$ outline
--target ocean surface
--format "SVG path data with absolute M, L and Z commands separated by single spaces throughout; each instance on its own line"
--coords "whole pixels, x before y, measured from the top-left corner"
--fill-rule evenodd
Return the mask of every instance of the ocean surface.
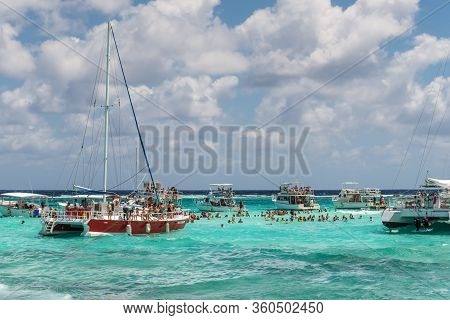
M 268 192 L 247 192 L 239 192 L 238 202 L 241 198 L 252 215 L 241 224 L 228 224 L 224 213 L 221 219 L 204 219 L 188 224 L 184 230 L 161 235 L 141 236 L 120 235 L 93 237 L 55 238 L 39 236 L 40 222 L 35 218 L 0 218 L 0 299 L 450 299 L 450 228 L 417 233 L 410 230 L 392 233 L 382 225 L 380 212 L 352 212 L 357 219 L 344 222 L 267 222 L 258 215 L 264 210 L 274 208 Z M 196 211 L 193 199 L 202 192 L 185 192 L 183 207 Z M 318 203 L 335 213 L 330 197 L 320 197 Z M 337 211 L 336 214 L 349 216 L 350 211 Z M 336 194 L 336 191 L 324 191 L 322 195 Z

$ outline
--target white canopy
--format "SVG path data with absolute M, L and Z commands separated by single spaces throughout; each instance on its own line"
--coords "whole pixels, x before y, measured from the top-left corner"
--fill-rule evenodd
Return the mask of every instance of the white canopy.
M 425 181 L 425 187 L 439 187 L 447 189 L 450 189 L 450 180 L 444 180 L 431 178 L 427 178 Z
M 285 182 L 280 185 L 282 186 L 298 186 L 301 184 L 298 182 Z
M 102 199 L 103 197 L 103 195 L 97 195 L 99 194 L 93 195 L 94 194 L 89 195 L 88 194 L 84 195 L 62 195 L 56 198 L 69 199 L 82 199 L 87 198 L 98 199 Z
M 0 195 L 0 196 L 5 197 L 24 198 L 46 198 L 49 196 L 39 194 L 31 193 L 16 192 L 12 192 L 10 193 L 4 193 Z

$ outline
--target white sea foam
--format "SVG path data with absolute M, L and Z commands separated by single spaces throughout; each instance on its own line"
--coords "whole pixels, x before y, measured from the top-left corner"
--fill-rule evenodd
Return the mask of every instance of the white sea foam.
M 273 197 L 271 195 L 253 194 L 235 194 L 234 197 L 237 198 L 269 198 Z M 204 198 L 207 194 L 207 192 L 203 193 L 205 194 L 183 194 L 182 198 L 185 199 L 199 199 Z
M 183 194 L 182 199 L 197 199 L 204 198 L 206 194 L 205 192 L 205 195 L 184 195 Z
M 235 198 L 270 198 L 273 196 L 269 195 L 253 194 L 245 194 L 243 195 L 235 195 Z
M 48 290 L 44 290 L 40 291 L 27 289 L 21 286 L 16 287 L 16 288 L 8 286 L 9 285 L 0 284 L 0 300 L 4 300 L 8 299 L 13 300 L 20 299 L 20 300 L 24 299 L 35 300 L 67 300 L 72 299 L 72 296 L 68 294 L 59 293 Z
M 373 215 L 380 214 L 383 212 L 379 210 L 368 210 L 360 209 L 362 210 L 343 209 L 339 209 L 335 212 L 343 214 L 350 214 L 350 213 L 354 215 Z

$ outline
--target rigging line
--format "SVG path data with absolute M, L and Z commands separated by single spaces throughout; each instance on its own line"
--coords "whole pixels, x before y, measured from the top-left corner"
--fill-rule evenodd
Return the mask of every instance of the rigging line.
M 258 173 L 258 175 L 268 182 L 275 186 L 277 188 L 280 186 L 271 180 L 271 179 L 260 173 Z
M 119 187 L 133 179 L 139 174 L 146 169 L 146 167 L 142 167 L 139 171 L 122 182 L 115 186 L 111 188 L 109 188 L 109 190 L 113 190 L 118 187 Z
M 405 152 L 402 158 L 402 160 L 394 180 L 392 187 L 394 188 L 398 180 L 401 171 L 404 165 L 407 155 L 408 154 L 413 141 L 416 134 L 422 118 L 427 105 L 425 104 L 427 103 L 423 103 L 423 106 L 417 122 L 413 130 L 410 141 L 409 142 Z M 449 54 L 448 52 L 445 62 L 446 65 L 449 56 Z M 417 184 L 417 179 L 416 182 L 414 186 L 418 185 Z M 441 119 L 441 123 L 442 121 L 444 119 Z
M 97 163 L 99 152 L 99 147 L 101 139 L 101 133 L 103 130 L 104 121 L 95 118 L 95 114 L 92 119 L 92 123 L 93 123 L 91 132 L 92 136 L 91 147 L 91 152 L 89 160 L 89 172 L 88 176 L 90 176 L 91 180 L 88 186 L 93 189 L 93 183 L 94 179 L 93 177 L 97 169 Z M 97 118 L 103 117 L 103 110 L 100 108 L 96 108 L 95 111 Z M 99 84 L 103 80 L 103 76 L 104 76 L 103 72 L 100 72 Z M 100 88 L 97 86 L 96 96 L 98 96 Z M 94 128 L 98 128 L 96 134 Z M 99 117 L 98 114 L 102 115 Z M 105 49 L 106 51 L 106 44 Z M 103 64 L 103 59 L 102 62 Z
M 157 200 L 160 201 L 160 199 L 153 177 L 146 152 L 144 144 L 137 119 L 134 107 L 132 101 L 129 89 L 128 90 L 128 85 L 124 71 L 117 44 L 114 31 L 112 27 L 111 26 L 111 30 L 118 58 L 122 73 L 128 96 L 134 119 L 140 142 L 143 154 L 145 159 L 149 174 L 151 178 L 153 188 Z
M 83 184 L 84 184 L 86 177 L 86 164 L 85 160 L 86 160 L 84 156 L 85 152 L 84 153 L 85 149 L 86 137 L 90 120 L 91 114 L 92 113 L 93 114 L 94 112 L 91 112 L 94 110 L 95 106 L 91 104 L 91 106 L 89 109 L 88 115 L 86 121 L 85 127 L 82 140 L 81 151 L 82 155 L 80 154 L 82 156 L 83 160 L 83 172 L 84 172 L 82 180 Z
M 147 175 L 145 172 L 142 177 L 140 182 L 138 184 L 136 188 L 137 188 L 136 192 L 139 188 L 139 185 L 140 187 L 143 183 Z
M 369 58 L 386 47 L 393 42 L 406 34 L 424 22 L 432 16 L 449 5 L 450 1 L 446 1 L 445 3 L 434 9 L 417 22 L 400 33 L 386 41 L 376 48 L 371 50 L 370 52 L 352 64 L 346 67 L 342 70 L 324 82 L 304 96 L 281 111 L 276 115 L 258 127 L 259 129 L 265 127 L 301 103 L 308 99 L 327 86 L 343 76 L 360 65 Z
M 442 83 L 441 83 L 438 90 L 435 101 L 432 115 L 429 127 L 428 128 L 426 139 L 421 159 L 418 172 L 416 179 L 415 186 L 417 186 L 418 181 L 424 165 L 425 165 L 424 161 L 429 139 L 430 134 L 434 119 L 437 108 L 438 103 L 441 92 L 442 87 Z M 444 74 L 446 67 L 447 63 L 447 59 L 446 58 L 443 69 L 443 74 Z
M 195 174 L 197 174 L 197 170 L 194 170 L 194 171 L 186 176 L 185 176 L 180 180 L 174 183 L 173 187 L 177 187 L 177 189 L 179 185 L 187 180 Z
M 425 159 L 425 163 L 426 163 L 430 154 L 436 138 L 439 132 L 443 122 L 446 116 L 448 108 L 448 106 L 449 105 L 445 104 L 444 112 L 439 122 L 436 130 L 432 138 L 432 140 L 426 156 Z M 447 64 L 448 64 L 448 60 L 450 53 L 450 46 L 448 51 L 447 54 L 443 70 L 442 74 L 442 78 L 444 78 L 446 70 Z
M 405 152 L 403 155 L 403 157 L 400 165 L 394 180 L 392 187 L 394 187 L 395 186 L 397 182 L 402 168 L 403 168 L 407 155 L 408 154 L 413 141 L 422 118 L 426 107 L 426 104 L 424 103 L 420 114 L 417 122 L 412 133 L 411 137 Z
M 52 33 L 27 16 L 11 6 L 4 2 L 5 1 L 0 0 L 0 3 L 20 17 L 40 30 L 47 35 L 63 45 L 65 47 L 89 63 L 96 66 L 95 62 L 78 51 L 70 45 L 62 40 Z M 159 104 L 142 94 L 137 90 L 132 89 L 133 93 L 147 101 L 151 103 L 155 107 L 167 115 L 171 118 L 186 126 L 192 128 L 189 125 L 176 116 L 170 112 L 165 108 Z M 102 69 L 103 72 L 107 72 L 103 68 Z M 125 84 L 118 79 L 122 84 Z
M 100 150 L 102 148 L 100 148 L 96 146 L 100 144 L 101 136 L 101 131 L 102 133 L 104 127 L 103 126 L 104 122 L 102 121 L 96 121 L 100 124 L 96 127 L 98 128 L 97 133 L 96 139 L 94 140 L 93 141 L 91 157 L 93 156 L 95 158 L 90 158 L 91 163 L 90 172 L 91 179 L 89 183 L 88 187 L 93 188 L 94 181 L 98 167 L 100 165 L 97 164 Z M 95 128 L 95 123 L 94 126 Z
M 76 170 L 79 164 L 80 158 L 81 158 L 80 156 L 81 150 L 80 153 L 78 155 L 77 159 L 75 163 L 75 165 L 72 170 L 70 175 L 69 176 L 66 186 L 66 192 L 71 184 L 72 178 L 73 176 L 74 178 L 74 173 L 76 176 Z M 75 178 L 74 179 L 75 181 Z
M 96 120 L 96 116 L 98 115 L 97 109 L 97 104 L 95 99 L 93 108 L 94 112 L 92 119 L 91 135 L 90 140 L 91 145 L 90 148 L 90 152 L 88 160 L 88 166 L 86 169 L 85 177 L 90 177 L 90 181 L 86 181 L 88 187 L 92 188 L 93 184 L 93 179 L 94 173 L 97 169 L 96 166 L 99 150 L 100 149 L 96 147 L 100 140 L 100 134 L 103 128 L 103 121 Z M 97 82 L 97 86 L 93 89 L 95 89 L 95 97 L 99 97 L 99 83 L 101 83 L 103 79 L 103 73 L 100 68 L 98 68 L 99 76 Z M 101 59 L 99 65 L 103 64 L 103 60 L 105 55 L 103 54 L 106 49 L 106 44 L 102 48 L 100 57 Z M 95 129 L 98 128 L 96 133 Z
M 136 187 L 136 189 L 130 189 L 134 191 L 131 192 L 131 194 L 134 192 L 139 190 L 139 186 L 143 183 L 145 179 L 147 174 L 145 173 L 144 173 L 140 181 Z M 138 176 L 145 168 L 144 166 L 143 168 L 136 173 L 134 177 Z
M 78 154 L 76 162 L 75 161 L 74 171 L 72 171 L 70 178 L 68 182 L 67 187 L 70 185 L 70 181 L 72 178 L 72 174 L 73 176 L 73 180 L 72 185 L 75 185 L 78 178 L 78 173 L 80 165 L 81 162 L 83 167 L 84 167 L 84 148 L 86 136 L 89 120 L 90 115 L 92 107 L 93 106 L 90 106 L 86 123 L 84 131 L 80 150 Z M 83 179 L 81 180 L 84 180 L 84 176 Z
M 117 102 L 118 116 L 118 128 L 117 137 L 118 143 L 119 155 L 121 155 L 122 148 L 121 147 L 121 116 L 120 99 L 118 81 L 115 80 L 118 79 L 116 70 L 115 63 L 111 63 L 110 66 L 114 76 L 115 83 L 114 87 L 116 95 Z M 118 163 L 118 178 L 117 182 L 122 180 L 122 156 L 119 156 Z M 111 60 L 115 58 L 115 55 L 111 55 Z
M 61 171 L 57 180 L 56 186 L 59 187 L 59 183 L 60 183 L 64 172 L 70 157 L 71 152 L 72 154 L 72 150 L 74 143 L 74 141 L 73 140 L 69 148 L 69 152 L 67 152 L 65 158 L 62 170 Z
M 116 155 L 117 154 L 114 141 L 113 130 L 115 130 L 114 121 L 113 117 L 110 117 L 110 124 L 111 130 L 109 131 L 110 141 L 109 139 L 111 146 L 112 150 L 112 154 L 113 156 L 112 159 L 114 170 L 116 181 L 118 184 L 120 180 L 118 174 L 116 157 L 114 155 Z M 120 149 L 119 152 L 119 158 L 121 158 L 120 155 Z
M 80 148 L 84 149 L 85 144 L 87 135 L 88 127 L 90 120 L 91 112 L 92 114 L 92 122 L 94 125 L 95 107 L 96 103 L 97 91 L 99 80 L 100 75 L 101 77 L 101 72 L 100 68 L 96 67 L 97 70 L 92 91 L 90 102 L 90 106 L 83 136 L 82 143 L 82 147 Z M 83 159 L 83 164 L 84 174 L 82 180 L 82 185 L 84 185 L 86 180 L 87 172 L 85 160 L 86 160 L 84 156 Z M 103 54 L 105 49 L 105 45 L 103 45 L 101 49 L 101 52 L 98 63 L 99 67 L 102 64 L 103 60 Z M 89 160 L 87 164 L 88 166 L 89 164 Z

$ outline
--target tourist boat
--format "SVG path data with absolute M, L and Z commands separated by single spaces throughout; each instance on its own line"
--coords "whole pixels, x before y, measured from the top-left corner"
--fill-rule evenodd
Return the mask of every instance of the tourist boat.
M 194 202 L 200 211 L 217 212 L 238 212 L 245 209 L 242 201 L 237 205 L 234 199 L 234 193 L 232 184 L 209 184 L 210 191 L 204 198 L 198 199 Z
M 154 182 L 156 191 L 159 195 L 160 201 L 164 203 L 169 204 L 169 203 L 173 204 L 177 207 L 181 207 L 182 203 L 182 193 L 174 187 L 170 188 L 163 188 L 158 180 Z M 153 196 L 155 191 L 150 181 L 145 181 L 142 188 L 136 191 L 131 193 L 127 198 L 128 202 L 132 201 L 137 202 L 142 202 Z
M 315 197 L 312 189 L 308 186 L 300 187 L 295 183 L 284 183 L 280 186 L 278 194 L 272 196 L 272 200 L 275 204 L 278 209 L 303 211 L 310 210 L 320 210 L 320 205 L 315 202 Z
M 67 204 L 64 210 L 49 209 L 43 211 L 42 224 L 40 234 L 44 236 L 80 236 L 106 234 L 118 234 L 125 233 L 131 235 L 141 235 L 166 232 L 183 229 L 188 221 L 189 217 L 175 205 L 161 200 L 161 195 L 158 190 L 153 179 L 136 116 L 118 51 L 117 52 L 124 82 L 126 87 L 143 154 L 145 158 L 147 169 L 152 181 L 152 195 L 146 194 L 142 203 L 138 197 L 129 199 L 134 203 L 122 203 L 120 196 L 107 191 L 108 140 L 109 132 L 109 77 L 110 49 L 110 40 L 111 34 L 117 50 L 117 45 L 112 26 L 108 22 L 107 31 L 106 60 L 106 95 L 104 109 L 104 117 L 105 121 L 104 130 L 103 190 L 99 192 L 85 188 L 74 186 L 76 188 L 88 193 L 94 193 L 103 195 L 101 201 L 96 202 L 91 199 L 85 199 Z
M 378 210 L 386 208 L 386 202 L 383 197 L 380 190 L 376 188 L 364 188 L 360 189 L 355 187 L 358 183 L 354 182 L 345 182 L 338 196 L 332 198 L 333 204 L 336 209 L 374 209 Z
M 42 211 L 47 204 L 48 197 L 44 195 L 32 193 L 16 192 L 12 192 L 10 193 L 4 193 L 0 195 L 0 217 L 16 216 L 29 217 L 39 217 Z
M 439 223 L 450 224 L 450 180 L 443 180 L 427 178 L 424 184 L 415 195 L 392 198 L 389 205 L 382 214 L 382 221 L 383 225 L 391 229 L 402 227 L 413 226 L 419 227 L 421 225 L 426 228 L 432 224 Z

